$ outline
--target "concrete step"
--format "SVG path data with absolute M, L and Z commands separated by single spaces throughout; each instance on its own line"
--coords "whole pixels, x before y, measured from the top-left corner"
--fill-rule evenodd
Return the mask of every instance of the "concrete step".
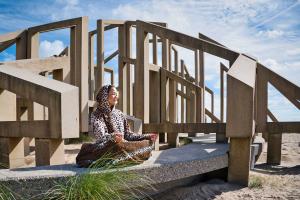
M 154 181 L 154 184 L 159 184 L 166 183 L 198 175 L 223 169 L 228 167 L 228 157 L 227 153 L 228 149 L 228 144 L 198 143 L 193 143 L 177 148 L 169 149 L 162 151 L 154 151 L 150 159 L 139 165 L 129 167 L 122 169 L 125 171 L 129 170 L 146 175 Z M 0 183 L 7 185 L 14 191 L 22 193 L 20 194 L 32 195 L 47 190 L 53 186 L 57 180 L 62 180 L 68 177 L 73 176 L 87 172 L 87 169 L 79 168 L 73 164 L 65 164 L 67 165 L 62 165 L 38 167 L 11 169 L 6 169 L 0 170 Z M 99 171 L 99 173 L 103 173 L 105 171 Z

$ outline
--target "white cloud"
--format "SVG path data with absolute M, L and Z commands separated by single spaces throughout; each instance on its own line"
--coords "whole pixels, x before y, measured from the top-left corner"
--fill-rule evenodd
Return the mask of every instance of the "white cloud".
M 268 30 L 266 31 L 259 31 L 257 35 L 257 36 L 261 36 L 273 39 L 284 35 L 284 32 L 280 30 Z
M 79 1 L 77 0 L 56 0 L 57 3 L 64 4 L 67 6 L 74 6 L 78 5 Z
M 68 19 L 71 18 L 81 16 L 83 15 L 83 10 L 79 4 L 79 1 L 77 0 L 56 0 L 56 2 L 59 8 L 59 12 L 55 12 L 51 13 L 51 19 L 54 20 Z
M 288 61 L 280 62 L 275 59 L 268 58 L 268 59 L 262 61 L 262 65 L 263 64 L 277 73 L 281 76 L 285 78 L 294 83 L 299 85 L 299 74 L 300 60 L 298 61 Z
M 286 51 L 287 55 L 292 56 L 300 56 L 300 48 L 292 48 L 294 49 L 289 49 Z
M 65 47 L 64 43 L 63 42 L 59 40 L 54 40 L 56 41 L 51 42 L 47 40 L 45 40 L 40 43 L 40 56 L 41 58 L 48 57 L 55 55 L 57 55 L 63 51 Z
M 270 59 L 266 59 L 263 63 L 267 66 L 273 69 L 280 70 L 281 69 L 280 65 L 276 60 L 269 58 Z

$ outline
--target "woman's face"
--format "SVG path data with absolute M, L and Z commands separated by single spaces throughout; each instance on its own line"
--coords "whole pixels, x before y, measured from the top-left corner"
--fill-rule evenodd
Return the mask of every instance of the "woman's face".
M 118 102 L 118 92 L 115 87 L 112 87 L 109 92 L 108 97 L 108 101 L 110 106 L 115 106 Z

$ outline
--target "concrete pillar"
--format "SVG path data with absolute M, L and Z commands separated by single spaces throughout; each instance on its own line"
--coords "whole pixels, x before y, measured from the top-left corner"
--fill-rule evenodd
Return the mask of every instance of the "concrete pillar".
M 281 161 L 281 151 L 282 135 L 281 133 L 275 134 L 270 134 L 269 132 L 268 140 L 267 157 L 267 164 L 271 164 L 280 165 Z
M 164 38 L 162 38 L 162 67 L 168 70 L 170 69 L 170 57 L 169 59 L 170 54 L 169 49 L 170 51 L 169 44 L 169 40 Z M 165 91 L 166 97 L 165 95 L 165 100 L 166 106 L 165 104 L 166 112 L 165 120 L 169 120 L 168 116 L 167 114 L 169 110 L 169 105 L 168 107 L 169 101 L 169 83 L 168 79 L 165 79 L 165 87 L 166 87 Z M 167 135 L 167 133 L 160 133 L 160 140 L 165 143 L 168 142 Z
M 89 88 L 89 100 L 94 100 L 95 86 L 95 77 L 94 70 L 95 66 L 94 61 L 94 43 L 95 35 L 90 33 L 89 36 L 89 41 L 88 39 L 89 47 L 88 53 L 89 55 Z
M 79 96 L 80 102 L 80 132 L 88 132 L 88 92 L 89 88 L 88 83 L 88 32 L 88 17 L 82 17 L 81 24 L 76 26 L 76 52 L 76 80 L 77 84 L 75 85 L 79 87 L 79 88 L 80 98 Z
M 144 123 L 149 123 L 149 113 L 150 109 L 149 98 L 149 66 L 148 68 L 149 62 L 149 42 L 148 33 L 147 33 L 143 30 L 141 25 L 138 22 L 137 27 L 136 37 L 137 49 L 138 49 L 136 59 L 135 76 L 134 81 L 135 79 L 134 106 L 134 116 L 143 120 Z
M 36 166 L 55 165 L 61 164 L 65 164 L 64 153 L 64 143 L 62 139 L 41 139 L 37 138 L 35 139 L 36 151 Z
M 76 60 L 74 59 L 76 56 L 76 28 L 75 26 L 70 28 L 70 59 L 70 84 L 75 85 L 76 85 L 76 73 L 75 69 L 76 65 L 75 66 Z
M 195 93 L 190 91 L 188 92 L 190 92 L 190 96 L 189 105 L 187 110 L 189 110 L 189 122 L 194 123 L 196 122 L 196 117 L 197 111 L 199 111 L 197 107 L 196 92 L 195 90 Z M 195 137 L 196 135 L 196 133 L 188 133 L 188 136 L 191 137 Z
M 95 69 L 95 96 L 97 92 L 103 85 L 104 79 L 104 23 L 102 20 L 98 20 L 97 23 L 97 66 Z
M 199 105 L 197 105 L 197 108 L 200 110 L 197 110 L 197 114 L 198 112 L 200 116 L 197 118 L 197 122 L 205 123 L 205 83 L 204 76 L 205 78 L 204 60 L 204 53 L 203 51 L 199 51 L 198 53 L 197 51 L 197 56 L 199 56 L 199 86 L 202 88 L 200 92 L 202 94 L 198 96 L 200 101 Z
M 80 132 L 88 132 L 88 92 L 89 88 L 88 83 L 88 43 L 88 17 L 82 17 L 80 23 L 76 26 L 70 28 L 71 32 L 70 33 L 70 67 L 71 65 L 70 78 L 71 84 L 79 87 L 80 97 L 79 95 L 80 106 L 79 110 L 80 116 Z
M 220 118 L 221 122 L 224 122 L 224 69 L 226 68 L 221 62 L 220 67 Z
M 182 95 L 181 98 L 181 106 L 180 104 L 181 108 L 181 123 L 184 123 L 184 119 L 185 117 L 184 113 L 185 109 L 184 103 L 186 100 Z M 180 65 L 181 71 L 180 75 L 183 79 L 184 77 L 184 61 L 182 60 L 180 60 Z M 184 87 L 182 83 L 181 86 L 181 90 L 184 94 Z
M 262 71 L 262 69 L 259 64 L 257 70 L 257 82 L 256 101 L 256 116 L 257 128 L 257 132 L 262 133 L 262 135 L 266 142 L 268 139 L 268 134 L 266 131 L 267 116 L 268 98 L 268 78 L 267 74 Z
M 169 121 L 172 123 L 176 123 L 177 119 L 177 112 L 176 95 L 176 82 L 173 80 L 169 79 L 169 116 Z M 174 133 L 168 133 L 167 135 L 167 139 L 169 146 L 174 147 L 178 147 L 179 145 L 179 141 L 178 132 Z
M 119 48 L 118 67 L 119 84 L 118 88 L 119 94 L 118 108 L 124 112 L 126 114 L 128 114 L 129 113 L 127 109 L 127 99 L 126 97 L 127 93 L 127 89 L 126 85 L 127 81 L 127 76 L 126 63 L 123 62 L 122 57 L 125 57 L 126 55 L 126 34 L 125 25 L 122 25 L 118 27 L 118 50 Z
M 159 72 L 150 71 L 150 97 L 149 95 L 150 101 L 150 123 L 160 123 L 160 79 Z M 155 150 L 159 150 L 159 135 L 158 133 L 158 138 L 155 144 Z
M 229 162 L 228 181 L 231 182 L 246 186 L 248 186 L 249 173 L 250 167 L 250 152 L 251 138 L 232 138 L 231 136 L 230 141 L 230 149 Z
M 166 72 L 164 70 L 160 70 L 160 100 L 161 104 L 160 115 L 160 123 L 165 123 L 167 118 L 167 106 L 166 102 L 167 92 L 167 81 Z M 160 142 L 167 142 L 167 140 L 166 133 L 160 133 Z
M 28 36 L 27 31 L 24 31 L 20 37 L 16 40 L 16 60 L 22 59 L 26 59 L 27 57 L 27 38 Z M 25 99 L 18 97 L 17 98 L 17 120 L 29 120 L 28 117 L 30 113 L 28 112 L 32 112 L 32 109 L 28 109 L 28 101 Z M 28 155 L 30 153 L 29 144 L 32 139 L 28 138 L 24 138 L 24 156 Z M 38 35 L 34 43 L 38 44 L 39 40 Z M 24 103 L 25 101 L 26 105 L 20 103 Z
M 153 48 L 152 47 L 153 55 L 153 64 L 156 64 L 157 66 L 157 36 L 153 34 L 153 37 L 152 42 L 153 40 L 152 44 Z
M 133 68 L 129 65 L 131 64 L 127 63 L 126 68 L 126 84 L 127 90 L 126 88 L 127 94 L 126 93 L 127 100 L 127 110 L 129 115 L 133 115 Z M 126 56 L 127 58 L 131 58 L 132 50 L 131 27 L 128 23 L 125 23 L 126 31 Z

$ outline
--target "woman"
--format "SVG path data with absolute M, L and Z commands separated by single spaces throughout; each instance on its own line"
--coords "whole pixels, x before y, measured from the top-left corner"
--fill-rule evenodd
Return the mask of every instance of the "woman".
M 131 132 L 124 114 L 119 110 L 115 108 L 118 101 L 118 92 L 114 86 L 110 85 L 106 85 L 101 88 L 96 97 L 98 104 L 98 108 L 91 114 L 91 120 L 92 132 L 96 139 L 96 143 L 92 144 L 83 144 L 81 150 L 76 159 L 77 164 L 82 167 L 87 167 L 102 156 L 106 154 L 114 157 L 114 163 L 127 160 L 144 160 L 150 157 L 153 146 L 152 144 L 156 138 L 156 134 L 136 134 Z

